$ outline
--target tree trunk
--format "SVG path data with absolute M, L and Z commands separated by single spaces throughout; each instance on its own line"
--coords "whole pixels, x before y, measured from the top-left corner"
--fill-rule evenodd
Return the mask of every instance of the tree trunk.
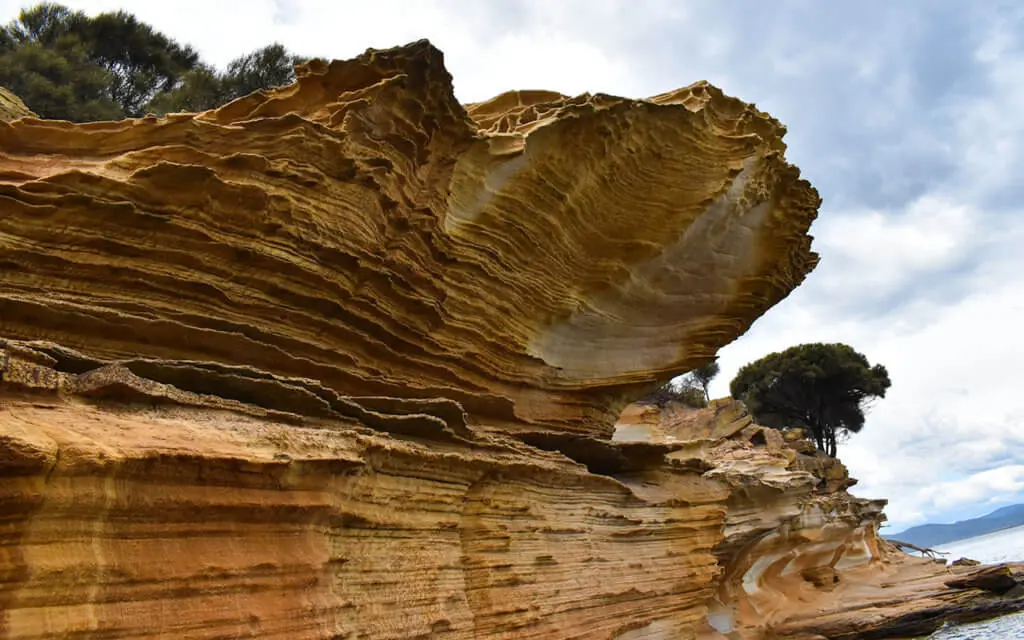
M 812 424 L 811 428 L 815 441 L 817 449 L 821 451 L 826 451 L 825 433 L 822 427 L 817 424 Z
M 828 455 L 834 458 L 837 454 L 836 432 L 834 428 L 828 428 L 826 432 L 828 449 L 826 452 Z

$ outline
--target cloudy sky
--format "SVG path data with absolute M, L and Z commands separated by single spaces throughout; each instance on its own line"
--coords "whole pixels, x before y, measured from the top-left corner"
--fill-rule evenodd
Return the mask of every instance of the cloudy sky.
M 864 430 L 839 450 L 860 483 L 855 492 L 866 497 L 889 497 L 890 532 L 923 521 L 947 521 L 981 514 L 1024 498 L 1024 181 L 1024 4 L 1016 0 L 719 1 L 715 0 L 490 0 L 486 1 L 196 0 L 68 0 L 63 4 L 91 12 L 124 7 L 179 41 L 193 44 L 208 61 L 219 64 L 276 40 L 301 55 L 342 58 L 427 37 L 443 50 L 460 100 L 479 101 L 509 88 L 544 88 L 574 94 L 588 91 L 647 97 L 703 78 L 775 115 L 788 126 L 789 157 L 821 192 L 825 202 L 813 231 L 823 263 L 802 288 L 760 320 L 748 334 L 721 352 L 722 375 L 713 390 L 723 396 L 738 367 L 767 353 L 808 341 L 844 341 L 889 368 L 893 384 L 888 397 L 874 405 Z M 0 22 L 12 19 L 26 2 L 0 0 Z

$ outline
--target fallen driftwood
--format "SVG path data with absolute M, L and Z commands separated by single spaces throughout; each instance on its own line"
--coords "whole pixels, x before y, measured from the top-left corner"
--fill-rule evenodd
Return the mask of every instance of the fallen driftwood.
M 928 557 L 934 559 L 939 559 L 938 556 L 943 555 L 949 555 L 945 552 L 940 552 L 933 549 L 920 547 L 913 544 L 892 539 L 887 539 L 888 542 L 902 551 L 908 549 L 919 552 Z

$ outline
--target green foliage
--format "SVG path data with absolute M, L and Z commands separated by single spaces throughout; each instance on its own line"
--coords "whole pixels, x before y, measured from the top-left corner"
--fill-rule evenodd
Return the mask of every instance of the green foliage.
M 79 122 L 141 116 L 149 112 L 190 111 L 209 109 L 256 90 L 289 83 L 294 80 L 293 65 L 301 60 L 275 43 L 234 60 L 223 74 L 202 63 L 192 47 L 180 44 L 124 11 L 102 13 L 94 17 L 53 3 L 44 3 L 22 10 L 16 20 L 0 28 L 0 84 L 13 92 L 41 117 Z
M 109 73 L 91 62 L 82 43 L 73 36 L 61 36 L 49 47 L 36 42 L 28 42 L 0 52 L 0 83 L 22 99 L 30 109 L 43 117 L 76 121 L 85 121 L 119 119 L 124 116 L 121 108 L 109 97 L 107 89 L 112 82 Z
M 696 408 L 702 408 L 708 406 L 707 395 L 694 376 L 694 371 L 685 376 L 667 383 L 648 396 L 638 402 L 664 407 L 671 403 L 677 403 Z
M 66 7 L 52 3 L 45 2 L 28 9 L 23 9 L 19 14 L 19 18 L 4 28 L 5 34 L 14 42 L 20 43 L 33 42 L 46 46 L 52 46 L 60 39 L 70 35 L 77 35 L 84 24 L 89 20 L 87 16 L 81 12 L 74 12 Z
M 185 75 L 180 85 L 172 91 L 160 95 L 150 103 L 149 110 L 154 113 L 161 114 L 177 111 L 199 111 L 213 108 L 260 89 L 289 84 L 295 80 L 294 65 L 304 60 L 300 57 L 289 54 L 282 45 L 275 43 L 233 60 L 229 65 L 226 72 L 222 74 L 203 64 Z
M 710 382 L 720 373 L 720 367 L 717 361 L 712 361 L 690 372 L 690 375 L 696 385 L 702 389 L 706 403 L 710 401 L 709 388 Z
M 284 46 L 277 42 L 238 58 L 229 63 L 224 79 L 233 97 L 239 97 L 261 89 L 289 84 L 295 80 L 294 66 L 304 60 L 299 57 L 288 53 Z
M 161 115 L 172 112 L 191 112 L 207 110 L 229 102 L 232 98 L 219 74 L 212 68 L 206 65 L 201 65 L 183 75 L 181 84 L 171 91 L 159 94 L 148 104 L 147 111 Z
M 886 368 L 881 365 L 871 366 L 865 357 L 847 345 L 814 343 L 795 346 L 743 366 L 729 386 L 733 397 L 744 401 L 759 424 L 776 428 L 798 427 L 805 429 L 815 441 L 817 448 L 832 456 L 836 455 L 837 435 L 860 432 L 864 424 L 866 403 L 871 399 L 884 396 L 891 383 Z
M 107 89 L 112 79 L 106 70 L 92 61 L 88 47 L 75 32 L 81 22 L 87 19 L 83 14 L 53 4 L 43 4 L 29 10 L 22 11 L 18 20 L 0 29 L 0 86 L 4 86 L 20 97 L 39 116 L 77 121 L 122 118 L 121 108 L 109 98 Z
M 175 87 L 180 77 L 199 63 L 199 56 L 191 47 L 180 45 L 124 11 L 105 13 L 85 22 L 81 28 L 82 39 L 88 44 L 92 59 L 110 73 L 112 81 L 108 89 L 111 98 L 120 105 L 125 114 L 132 117 L 144 115 L 146 105 L 160 92 L 168 91 Z
M 20 12 L 18 19 L 4 27 L 0 38 L 0 82 L 22 98 L 31 108 L 44 117 L 74 120 L 107 119 L 142 115 L 144 106 L 159 92 L 171 89 L 182 74 L 197 64 L 199 56 L 189 47 L 183 47 L 123 11 L 101 14 L 93 18 L 56 4 L 44 3 Z

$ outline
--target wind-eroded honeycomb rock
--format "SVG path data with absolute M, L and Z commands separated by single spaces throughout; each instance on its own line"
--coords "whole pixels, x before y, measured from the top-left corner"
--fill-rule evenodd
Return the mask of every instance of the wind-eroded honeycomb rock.
M 439 50 L 423 42 L 346 61 L 307 63 L 292 86 L 250 95 L 211 112 L 88 124 L 26 120 L 0 124 L 0 338 L 49 341 L 76 352 L 50 350 L 56 369 L 76 373 L 111 364 L 177 389 L 296 412 L 338 415 L 335 397 L 436 398 L 461 404 L 474 424 L 515 431 L 610 435 L 618 409 L 659 381 L 704 362 L 794 288 L 817 263 L 806 233 L 820 203 L 817 194 L 784 159 L 783 128 L 776 120 L 704 83 L 639 101 L 595 94 L 571 98 L 548 92 L 513 92 L 465 108 L 457 102 Z M 304 406 L 252 391 L 271 377 L 290 380 Z

